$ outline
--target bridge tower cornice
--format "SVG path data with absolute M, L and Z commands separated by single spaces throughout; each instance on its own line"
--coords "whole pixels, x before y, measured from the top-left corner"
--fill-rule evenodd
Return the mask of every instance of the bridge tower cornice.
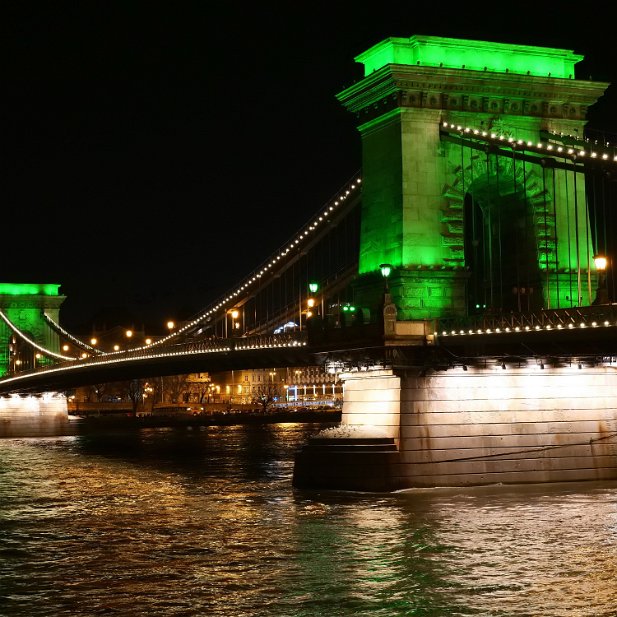
M 393 65 L 387 65 L 336 96 L 347 110 L 356 115 L 361 125 L 398 108 L 430 109 L 448 113 L 494 114 L 502 114 L 584 122 L 589 108 L 602 96 L 610 84 L 605 82 L 597 82 L 554 77 L 549 77 L 434 67 Z

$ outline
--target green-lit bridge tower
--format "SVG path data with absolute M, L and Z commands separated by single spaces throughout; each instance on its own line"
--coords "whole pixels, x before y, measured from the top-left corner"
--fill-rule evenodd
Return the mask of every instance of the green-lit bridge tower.
M 426 320 L 467 315 L 475 310 L 520 311 L 590 305 L 596 281 L 591 261 L 595 250 L 589 222 L 583 176 L 553 164 L 546 168 L 518 159 L 514 148 L 512 157 L 495 155 L 489 148 L 472 150 L 443 137 L 443 124 L 472 128 L 505 138 L 514 136 L 519 144 L 536 144 L 547 135 L 582 136 L 587 110 L 610 84 L 574 79 L 574 67 L 583 57 L 567 50 L 415 35 L 409 38 L 388 38 L 355 58 L 364 65 L 365 78 L 337 95 L 344 107 L 356 115 L 363 148 L 362 228 L 356 304 L 376 307 L 381 288 L 377 281 L 380 263 L 394 266 L 388 286 L 400 320 Z
M 37 350 L 15 331 L 15 328 L 29 339 L 44 349 L 59 353 L 59 336 L 49 325 L 43 315 L 48 314 L 55 322 L 59 321 L 59 308 L 66 298 L 59 294 L 60 284 L 26 284 L 0 283 L 0 311 L 3 317 L 0 321 L 0 377 L 12 372 L 34 368 L 47 361 L 42 354 L 37 359 Z

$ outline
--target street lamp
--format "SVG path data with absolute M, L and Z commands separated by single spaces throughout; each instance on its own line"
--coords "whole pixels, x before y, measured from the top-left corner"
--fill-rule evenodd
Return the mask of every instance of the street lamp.
M 311 281 L 308 285 L 310 293 L 313 295 L 317 293 L 318 292 L 320 287 L 319 283 L 315 281 Z M 325 318 L 324 305 L 324 298 L 322 293 L 321 302 L 321 310 L 320 314 L 322 318 Z M 312 301 L 315 305 L 316 300 Z
M 239 316 L 239 312 L 236 308 L 230 311 L 231 319 L 232 319 L 231 323 L 232 335 L 234 337 L 235 329 L 239 328 L 240 324 L 235 320 L 237 320 Z
M 308 298 L 307 301 L 307 309 L 306 313 L 307 319 L 313 316 L 312 308 L 313 309 L 315 305 L 315 299 L 313 298 Z
M 608 262 L 607 258 L 603 255 L 597 253 L 593 258 L 596 269 L 598 273 L 598 284 L 596 298 L 593 304 L 608 304 L 608 291 L 606 285 L 606 270 Z
M 383 307 L 383 318 L 384 336 L 389 337 L 394 336 L 396 333 L 397 309 L 391 298 L 389 289 L 388 280 L 393 268 L 391 264 L 385 263 L 379 265 L 384 282 Z
M 379 265 L 381 272 L 382 276 L 384 280 L 386 294 L 389 290 L 388 283 L 388 278 L 392 272 L 392 268 L 391 264 L 384 263 Z

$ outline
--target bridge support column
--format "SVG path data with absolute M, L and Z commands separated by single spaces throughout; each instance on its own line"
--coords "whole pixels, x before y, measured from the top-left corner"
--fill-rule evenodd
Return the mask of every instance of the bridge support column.
M 595 366 L 569 365 L 541 367 L 532 362 L 518 366 L 495 363 L 482 367 L 456 367 L 425 374 L 417 366 L 396 374 L 387 369 L 346 374 L 342 426 L 319 433 L 297 456 L 293 484 L 300 488 L 328 488 L 346 490 L 389 491 L 408 488 L 601 480 L 617 480 L 617 367 L 613 361 Z
M 13 395 L 9 397 L 0 397 L 0 438 L 57 436 L 71 434 L 66 399 L 63 395 L 55 394 L 46 394 L 41 396 L 25 396 Z
M 298 488 L 325 488 L 330 489 L 387 492 L 399 489 L 400 457 L 397 447 L 400 423 L 400 378 L 389 369 L 375 369 L 340 374 L 344 385 L 344 394 L 341 426 L 321 433 L 311 439 L 296 457 L 293 484 Z

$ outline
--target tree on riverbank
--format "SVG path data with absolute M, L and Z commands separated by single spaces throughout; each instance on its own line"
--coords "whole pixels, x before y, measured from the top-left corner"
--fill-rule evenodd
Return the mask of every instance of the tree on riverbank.
M 273 382 L 268 382 L 257 386 L 253 395 L 252 402 L 255 405 L 259 405 L 264 413 L 270 409 L 279 398 L 280 394 L 280 390 L 277 384 Z

